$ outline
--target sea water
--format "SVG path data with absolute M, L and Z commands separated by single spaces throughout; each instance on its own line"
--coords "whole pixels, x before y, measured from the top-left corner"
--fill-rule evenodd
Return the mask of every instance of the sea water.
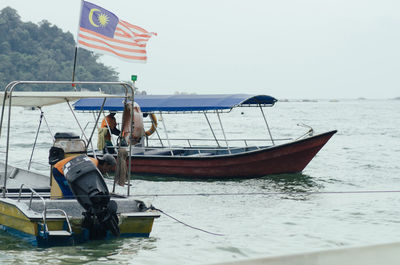
M 0 232 L 0 263 L 50 264 L 204 264 L 327 249 L 393 242 L 400 240 L 400 130 L 400 100 L 341 100 L 337 101 L 319 100 L 310 102 L 293 101 L 279 102 L 272 108 L 264 108 L 273 138 L 295 138 L 306 132 L 307 128 L 296 126 L 299 122 L 313 127 L 316 134 L 337 128 L 338 133 L 333 136 L 302 173 L 267 176 L 253 179 L 204 181 L 185 179 L 166 180 L 160 177 L 155 180 L 139 177 L 132 180 L 132 193 L 137 195 L 139 199 L 192 226 L 223 235 L 213 235 L 187 227 L 164 215 L 155 220 L 150 238 L 124 238 L 107 241 L 98 241 L 76 246 L 38 249 L 21 240 L 17 240 L 4 232 Z M 67 104 L 44 108 L 46 120 L 42 122 L 31 166 L 33 170 L 48 174 L 47 157 L 52 141 L 51 135 L 60 131 L 73 131 L 81 135 Z M 12 109 L 10 156 L 10 164 L 26 168 L 30 158 L 39 120 L 39 112 L 16 107 Z M 259 109 L 241 108 L 220 116 L 227 138 L 243 139 L 248 138 L 258 139 L 270 137 Z M 181 138 L 189 136 L 199 138 L 213 138 L 203 114 L 195 115 L 163 114 L 169 138 Z M 78 113 L 77 117 L 85 131 L 86 137 L 90 137 L 94 119 L 90 113 Z M 218 138 L 224 138 L 217 118 L 211 112 L 208 116 Z M 165 130 L 159 121 L 159 134 L 165 138 Z M 5 129 L 0 144 L 3 152 L 5 144 Z M 93 122 L 86 126 L 87 121 Z

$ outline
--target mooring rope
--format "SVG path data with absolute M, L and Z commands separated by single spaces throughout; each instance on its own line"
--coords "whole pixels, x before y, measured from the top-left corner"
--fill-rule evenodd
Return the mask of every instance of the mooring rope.
M 235 196 L 240 195 L 244 196 L 257 195 L 304 195 L 327 194 L 373 194 L 396 193 L 400 193 L 400 190 L 362 190 L 358 191 L 308 191 L 300 192 L 302 191 L 290 192 L 254 192 L 250 193 L 246 192 L 230 193 L 193 193 L 171 194 L 135 194 L 130 196 L 145 197 L 167 197 L 190 196 Z M 202 232 L 217 236 L 225 236 L 224 234 L 216 233 L 205 230 L 188 224 L 174 217 L 160 209 L 157 208 L 152 205 L 146 209 L 155 210 L 174 220 L 179 223 L 184 225 L 188 227 Z M 98 197 L 109 197 L 109 195 L 98 195 Z
M 136 194 L 131 196 L 153 196 L 157 197 L 165 196 L 163 197 L 189 196 L 227 196 L 244 195 L 248 196 L 249 195 L 295 195 L 299 194 L 303 195 L 322 194 L 361 194 L 384 193 L 400 193 L 400 190 L 368 190 L 364 191 L 338 191 L 316 192 L 265 192 L 243 193 L 211 193 L 181 194 L 152 194 L 142 195 Z M 168 214 L 152 205 L 147 209 L 155 210 L 180 223 L 190 228 L 204 232 L 212 235 L 219 236 L 224 236 L 224 234 L 215 233 L 199 228 L 189 225 Z
M 149 208 L 149 209 L 158 211 L 163 214 L 172 219 L 190 228 L 201 231 L 205 233 L 206 233 L 217 236 L 224 236 L 224 234 L 221 234 L 212 232 L 199 228 L 195 227 L 185 223 L 170 215 L 166 213 L 160 209 L 157 208 L 152 205 Z
M 358 191 L 296 191 L 290 192 L 292 191 L 276 192 L 248 192 L 226 193 L 192 193 L 170 194 L 134 194 L 131 196 L 144 197 L 174 197 L 207 196 L 235 196 L 240 195 L 244 196 L 259 195 L 306 195 L 329 194 L 363 194 L 386 193 L 400 193 L 400 190 L 362 190 Z
M 128 197 L 181 197 L 204 196 L 236 196 L 241 195 L 241 196 L 264 195 L 307 195 L 330 194 L 373 194 L 396 193 L 400 193 L 400 190 L 362 190 L 358 191 L 297 191 L 289 192 L 291 191 L 275 192 L 248 192 L 226 193 L 190 193 L 158 194 L 133 194 Z M 112 196 L 110 197 L 117 196 L 126 197 L 126 195 L 115 193 L 110 193 L 110 195 L 95 195 L 98 197 L 107 197 Z M 63 196 L 52 196 L 50 197 L 59 199 L 64 198 Z M 29 194 L 32 192 L 23 190 L 23 194 Z M 85 195 L 71 197 L 73 198 L 80 197 L 88 197 Z M 14 194 L 14 192 L 10 192 L 7 194 Z M 0 187 L 0 190 L 2 190 L 2 187 Z M 43 195 L 46 193 L 44 191 Z

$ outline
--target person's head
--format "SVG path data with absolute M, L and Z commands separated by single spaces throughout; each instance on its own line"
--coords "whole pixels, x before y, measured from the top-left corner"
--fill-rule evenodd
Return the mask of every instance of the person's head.
M 116 111 L 111 111 L 109 112 L 109 116 L 110 116 L 114 117 L 116 115 Z
M 98 157 L 98 162 L 99 160 L 98 167 L 98 168 L 102 174 L 110 172 L 115 165 L 116 165 L 116 161 L 114 157 L 110 154 L 104 154 L 103 157 Z

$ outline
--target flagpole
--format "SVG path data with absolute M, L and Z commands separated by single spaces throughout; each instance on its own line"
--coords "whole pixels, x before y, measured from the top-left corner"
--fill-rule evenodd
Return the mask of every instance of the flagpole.
M 82 9 L 84 2 L 85 1 L 81 0 L 80 11 L 80 16 L 78 26 L 77 36 L 75 49 L 74 56 L 73 70 L 72 77 L 72 85 L 76 92 L 76 86 L 73 82 L 75 81 L 75 74 L 77 58 L 78 45 L 79 33 L 80 25 L 82 17 Z
M 74 61 L 73 68 L 72 79 L 72 85 L 75 89 L 76 92 L 76 87 L 74 83 L 73 85 L 73 83 L 75 80 L 75 72 L 76 66 L 77 56 L 77 52 L 78 48 L 76 44 L 75 48 Z

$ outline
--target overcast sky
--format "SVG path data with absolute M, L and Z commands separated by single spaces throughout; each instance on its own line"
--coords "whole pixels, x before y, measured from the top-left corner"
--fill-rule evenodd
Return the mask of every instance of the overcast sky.
M 91 0 L 96 4 L 116 14 L 119 18 L 157 33 L 148 43 L 148 64 L 128 63 L 104 54 L 101 61 L 119 71 L 121 80 L 129 80 L 131 74 L 138 74 L 137 86 L 151 94 L 171 94 L 176 91 L 192 93 L 244 93 L 267 94 L 280 98 L 319 98 L 332 99 L 365 97 L 370 98 L 391 98 L 400 96 L 400 1 L 396 0 L 206 0 L 199 1 L 177 0 L 149 0 L 145 1 L 129 0 Z M 34 1 L 18 0 L 0 0 L 0 9 L 9 6 L 17 10 L 23 21 L 38 22 L 45 19 L 76 36 L 78 25 L 80 6 L 80 0 L 38 0 Z

